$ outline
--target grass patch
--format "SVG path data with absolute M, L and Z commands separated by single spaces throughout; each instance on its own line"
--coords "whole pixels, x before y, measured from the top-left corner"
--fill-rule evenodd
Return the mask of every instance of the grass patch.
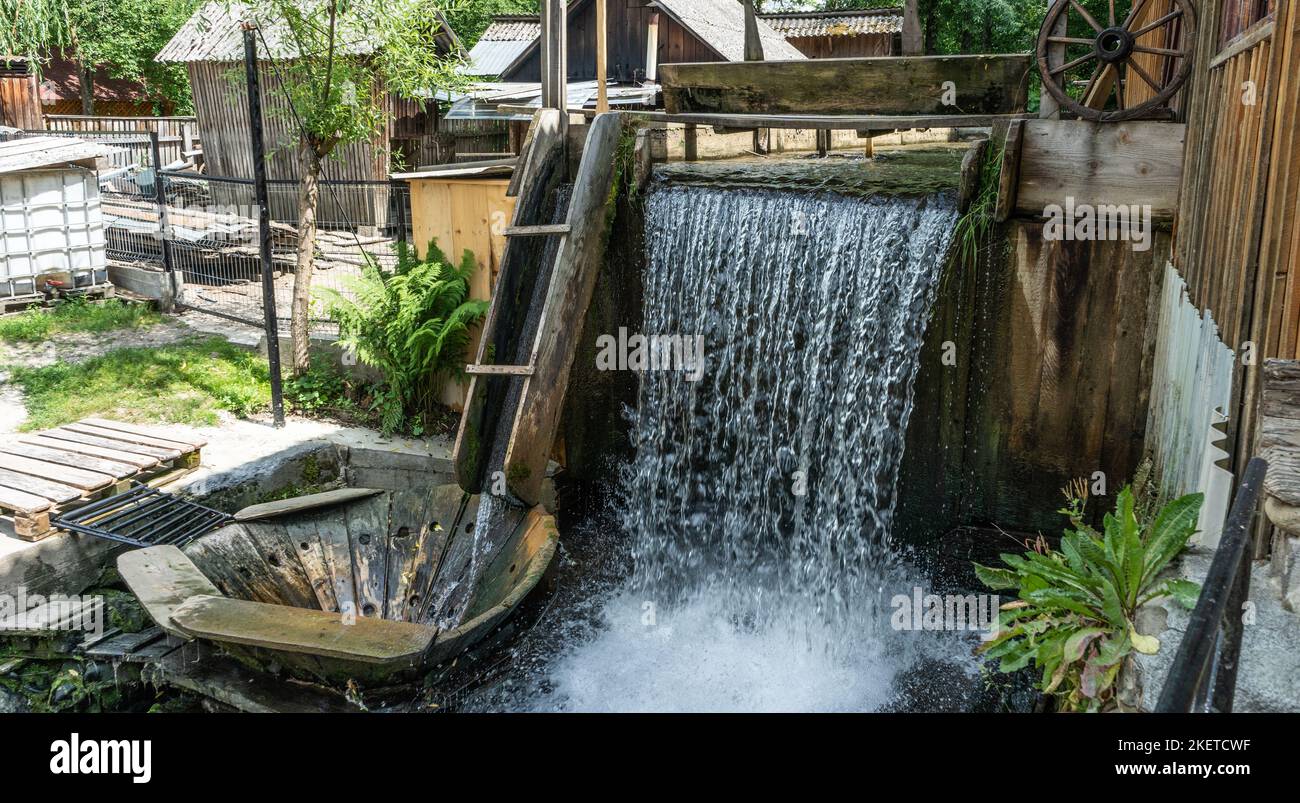
M 354 426 L 371 428 L 395 434 L 419 437 L 431 434 L 454 435 L 460 416 L 436 401 L 428 400 L 422 410 L 406 413 L 395 423 L 385 418 L 386 411 L 390 409 L 384 385 L 348 375 L 328 358 L 314 356 L 309 371 L 300 377 L 285 376 L 284 393 L 287 405 L 294 414 Z
M 41 342 L 57 334 L 80 332 L 100 332 L 122 329 L 141 329 L 150 327 L 162 321 L 162 316 L 147 305 L 136 303 L 127 303 L 119 299 L 108 299 L 99 303 L 91 303 L 83 299 L 72 299 L 61 303 L 49 311 L 33 308 L 24 312 L 0 318 L 0 342 Z
M 47 429 L 91 416 L 106 417 L 129 422 L 157 422 L 196 425 L 216 425 L 218 409 L 244 417 L 270 405 L 269 369 L 265 360 L 218 337 L 187 340 L 165 346 L 118 349 L 76 364 L 57 364 L 39 368 L 13 368 L 11 381 L 22 387 L 29 418 L 21 425 L 23 430 Z

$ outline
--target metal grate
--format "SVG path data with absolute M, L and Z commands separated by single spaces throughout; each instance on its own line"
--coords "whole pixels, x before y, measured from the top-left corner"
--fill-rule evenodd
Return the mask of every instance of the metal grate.
M 73 532 L 140 547 L 168 544 L 182 546 L 204 534 L 234 521 L 233 516 L 142 484 L 137 484 L 131 490 L 78 508 L 51 519 L 52 525 Z

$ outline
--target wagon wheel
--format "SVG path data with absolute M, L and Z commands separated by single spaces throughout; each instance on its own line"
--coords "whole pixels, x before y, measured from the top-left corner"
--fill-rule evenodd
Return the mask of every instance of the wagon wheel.
M 1050 9 L 1041 28 L 1036 51 L 1038 66 L 1045 90 L 1062 106 L 1084 119 L 1102 121 L 1123 121 L 1149 116 L 1152 111 L 1163 108 L 1188 77 L 1192 64 L 1192 44 L 1195 40 L 1195 12 L 1189 0 L 1173 0 L 1169 12 L 1147 23 L 1139 23 L 1139 17 L 1148 0 L 1133 0 L 1132 9 L 1121 22 L 1116 17 L 1116 0 L 1110 0 L 1106 25 L 1094 18 L 1077 0 L 1058 0 Z M 1137 103 L 1130 103 L 1126 97 L 1144 84 L 1153 95 Z M 1075 11 L 1074 27 L 1085 35 L 1071 34 L 1070 10 Z M 1114 108 L 1105 109 L 1112 92 L 1115 98 Z M 1135 57 L 1140 54 L 1151 57 L 1139 63 Z

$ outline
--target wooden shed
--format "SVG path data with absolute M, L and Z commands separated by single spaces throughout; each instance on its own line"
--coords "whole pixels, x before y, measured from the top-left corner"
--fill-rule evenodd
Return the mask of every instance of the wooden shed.
M 192 86 L 199 139 L 203 142 L 204 161 L 208 175 L 246 179 L 253 177 L 246 88 L 243 73 L 241 10 L 211 1 L 199 8 L 155 58 L 160 62 L 185 64 Z M 391 169 L 390 152 L 402 153 L 406 164 L 420 164 L 433 148 L 438 125 L 435 107 L 422 108 L 421 103 L 385 92 L 383 100 L 389 110 L 386 127 L 367 140 L 340 147 L 323 165 L 322 178 L 328 181 L 386 182 Z M 272 181 L 299 179 L 295 124 L 274 60 L 286 54 L 271 52 L 269 60 L 258 62 L 268 151 L 267 175 Z M 350 193 L 348 217 L 359 224 L 373 224 L 386 210 L 368 207 L 360 193 Z M 461 47 L 445 21 L 431 46 L 447 52 Z M 374 51 L 373 43 L 349 42 L 349 53 L 360 56 Z M 275 50 L 280 37 L 268 26 L 263 28 L 264 39 Z M 291 208 L 273 210 L 278 220 L 290 220 L 296 212 Z
M 881 57 L 900 54 L 903 25 L 903 8 L 881 8 L 842 11 L 806 12 L 760 14 L 759 18 L 809 58 Z
M 21 57 L 0 55 L 0 126 L 29 130 L 43 129 L 41 105 L 35 71 L 29 60 Z

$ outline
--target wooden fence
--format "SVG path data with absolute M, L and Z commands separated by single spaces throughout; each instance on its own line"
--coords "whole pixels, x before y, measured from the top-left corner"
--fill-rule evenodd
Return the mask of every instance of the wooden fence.
M 140 116 L 122 117 L 96 115 L 45 115 L 45 127 L 51 131 L 94 132 L 156 132 L 159 136 L 160 156 L 164 166 L 175 162 L 183 158 L 183 152 L 196 149 L 198 141 L 196 118 L 191 116 L 167 117 Z

